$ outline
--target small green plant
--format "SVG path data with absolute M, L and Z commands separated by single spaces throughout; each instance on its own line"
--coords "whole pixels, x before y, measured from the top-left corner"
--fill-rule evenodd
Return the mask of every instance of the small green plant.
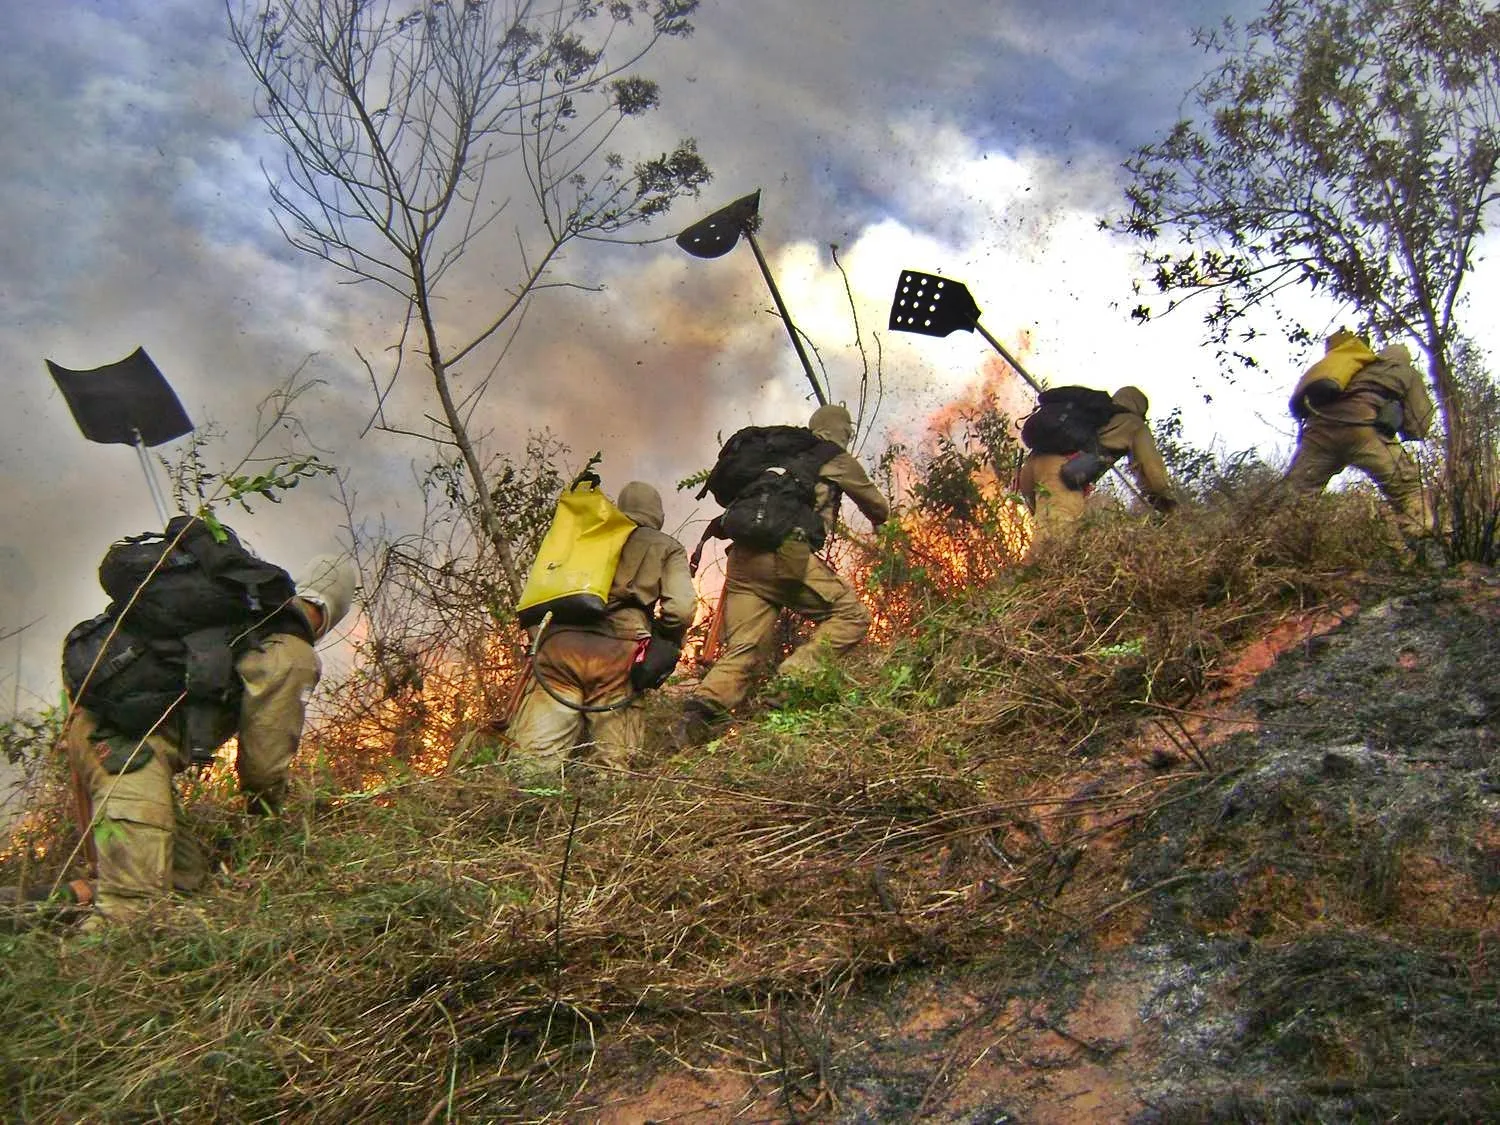
M 808 727 L 812 717 L 806 711 L 776 710 L 767 713 L 762 720 L 764 727 L 771 733 L 784 736 L 795 737 L 802 735 Z
M 0 753 L 9 765 L 21 768 L 23 772 L 46 757 L 59 740 L 66 708 L 49 708 L 37 713 L 17 714 L 0 723 Z
M 258 498 L 279 504 L 282 494 L 307 479 L 336 475 L 337 470 L 312 451 L 295 410 L 299 398 L 322 381 L 304 375 L 310 356 L 258 405 L 254 438 L 248 451 L 232 466 L 211 467 L 206 451 L 227 437 L 223 427 L 211 420 L 196 428 L 174 460 L 160 458 L 170 483 L 175 510 L 199 516 L 221 542 L 226 537 L 216 509 L 231 504 L 253 514 L 249 501 Z M 271 457 L 261 452 L 273 435 L 279 439 L 289 433 L 294 435 L 292 448 Z

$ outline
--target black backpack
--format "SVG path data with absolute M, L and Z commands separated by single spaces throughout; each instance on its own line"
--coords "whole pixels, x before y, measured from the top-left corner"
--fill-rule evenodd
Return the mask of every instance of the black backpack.
M 221 543 L 206 524 L 192 516 L 170 520 L 165 533 L 150 533 L 113 543 L 99 567 L 100 583 L 113 600 L 106 612 L 76 626 L 63 642 L 63 678 L 71 697 L 118 733 L 138 738 L 154 730 L 178 735 L 196 758 L 210 757 L 228 716 L 236 712 L 243 687 L 234 670 L 235 658 L 271 631 L 292 631 L 312 640 L 300 617 L 288 607 L 296 588 L 287 572 L 250 554 L 228 528 Z
M 217 746 L 227 734 L 241 698 L 242 684 L 234 670 L 235 650 L 229 628 L 200 630 L 181 638 L 150 638 L 126 630 L 108 611 L 74 627 L 65 640 L 63 650 L 63 677 L 71 697 L 94 713 L 109 731 L 138 738 L 150 733 L 162 733 L 177 738 L 196 762 L 212 761 Z
M 181 515 L 168 522 L 165 533 L 148 533 L 118 541 L 110 547 L 99 566 L 100 585 L 124 615 L 124 623 L 133 631 L 154 637 L 176 638 L 203 628 L 262 625 L 284 610 L 295 594 L 295 585 L 285 570 L 249 554 L 232 530 L 221 527 L 224 538 L 221 542 L 202 519 Z
M 787 537 L 800 530 L 814 551 L 821 548 L 826 538 L 825 525 L 813 507 L 819 468 L 843 448 L 835 442 L 821 438 L 805 427 L 781 426 L 751 426 L 734 433 L 725 444 L 698 497 L 710 494 L 726 511 L 716 520 L 721 536 L 757 549 L 776 550 Z
M 1113 416 L 1125 409 L 1114 403 L 1107 392 L 1082 386 L 1064 386 L 1041 391 L 1038 397 L 1038 407 L 1025 420 L 1021 429 L 1021 441 L 1031 452 L 1046 454 L 1065 454 L 1077 452 L 1098 452 L 1098 432 Z

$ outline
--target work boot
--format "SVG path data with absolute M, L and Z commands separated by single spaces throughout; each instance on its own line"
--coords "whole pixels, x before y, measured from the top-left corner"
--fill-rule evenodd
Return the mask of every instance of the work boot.
M 690 697 L 685 701 L 682 713 L 671 732 L 671 742 L 674 749 L 683 750 L 699 746 L 711 740 L 714 730 L 728 717 L 717 706 L 701 699 Z
M 245 791 L 244 795 L 246 814 L 256 817 L 278 817 L 282 814 L 285 798 L 285 786 L 278 786 L 266 791 Z

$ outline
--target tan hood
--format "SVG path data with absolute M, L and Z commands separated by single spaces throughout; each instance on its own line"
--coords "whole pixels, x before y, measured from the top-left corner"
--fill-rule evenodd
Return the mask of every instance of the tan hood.
M 1110 398 L 1113 403 L 1144 419 L 1146 417 L 1149 404 L 1147 397 L 1139 388 L 1132 386 L 1125 386 L 1118 389 Z
M 621 488 L 616 505 L 621 512 L 639 526 L 660 530 L 664 522 L 664 506 L 658 491 L 649 484 L 633 480 Z
M 817 437 L 832 441 L 846 450 L 853 436 L 854 428 L 850 414 L 844 406 L 836 404 L 827 404 L 814 411 L 809 420 L 808 427 Z

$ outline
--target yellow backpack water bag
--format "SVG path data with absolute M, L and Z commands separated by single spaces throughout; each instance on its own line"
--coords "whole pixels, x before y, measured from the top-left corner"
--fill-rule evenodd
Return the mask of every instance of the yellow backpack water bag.
M 622 548 L 636 524 L 623 514 L 600 489 L 600 477 L 586 471 L 559 498 L 553 520 L 541 543 L 517 605 L 517 616 L 523 627 L 538 625 L 549 612 L 557 623 L 585 623 L 603 615 Z
M 1316 408 L 1328 404 L 1345 392 L 1354 376 L 1364 367 L 1376 359 L 1376 355 L 1364 340 L 1344 329 L 1327 340 L 1326 354 L 1307 370 L 1296 385 L 1289 403 L 1291 412 L 1298 419 L 1305 419 L 1309 413 L 1308 407 Z

